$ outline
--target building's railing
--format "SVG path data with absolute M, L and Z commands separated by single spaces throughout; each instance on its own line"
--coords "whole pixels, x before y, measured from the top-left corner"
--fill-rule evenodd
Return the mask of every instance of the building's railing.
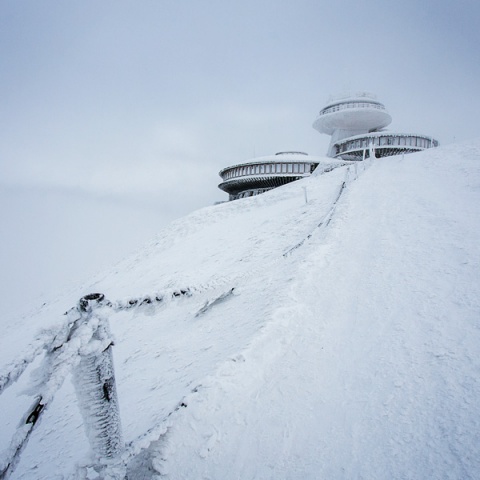
M 342 103 L 331 106 L 321 110 L 319 115 L 323 115 L 343 110 L 347 109 L 362 108 L 374 108 L 380 110 L 387 110 L 382 104 L 371 102 L 348 102 L 346 103 Z
M 310 163 L 297 163 L 294 162 L 290 163 L 280 163 L 258 164 L 253 164 L 233 167 L 222 171 L 220 175 L 224 181 L 234 178 L 258 175 L 280 175 L 284 174 L 309 175 L 312 171 L 312 167 L 316 164 Z
M 377 135 L 367 135 L 363 137 L 347 139 L 337 143 L 334 145 L 335 153 L 334 151 L 335 156 L 340 156 L 349 152 L 367 149 L 371 147 L 379 148 L 383 147 L 388 149 L 389 147 L 408 150 L 421 150 L 438 146 L 438 141 L 437 141 L 430 137 L 415 135 L 400 135 L 396 134 L 388 135 L 389 134 Z

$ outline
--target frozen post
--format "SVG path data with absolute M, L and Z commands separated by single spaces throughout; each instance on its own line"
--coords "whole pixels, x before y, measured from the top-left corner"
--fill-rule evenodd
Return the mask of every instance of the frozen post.
M 100 315 L 94 317 L 99 323 L 88 346 L 88 353 L 82 357 L 79 363 L 74 370 L 74 384 L 88 439 L 97 460 L 101 463 L 120 454 L 124 446 L 122 435 L 112 353 L 112 342 L 107 318 Z M 93 307 L 100 306 L 105 297 L 101 294 L 92 294 L 80 299 L 79 308 L 90 322 L 94 319 Z
M 302 186 L 302 188 L 304 192 L 305 204 L 308 204 L 307 189 L 307 187 L 306 186 Z

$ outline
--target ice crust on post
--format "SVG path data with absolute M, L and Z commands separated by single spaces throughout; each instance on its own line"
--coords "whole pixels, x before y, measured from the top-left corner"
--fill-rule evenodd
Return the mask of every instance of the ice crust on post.
M 85 430 L 96 461 L 101 463 L 102 459 L 112 459 L 122 451 L 124 445 L 122 433 L 117 392 L 116 389 L 111 340 L 106 348 L 95 350 L 95 346 L 102 347 L 110 336 L 108 325 L 108 321 L 105 317 L 100 322 L 99 326 L 92 339 L 94 351 L 83 357 L 75 368 L 73 378 L 74 384 L 79 406 L 83 417 Z

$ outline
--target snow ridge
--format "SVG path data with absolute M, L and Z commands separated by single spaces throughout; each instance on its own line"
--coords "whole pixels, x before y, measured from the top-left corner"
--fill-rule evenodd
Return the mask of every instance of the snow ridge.
M 340 186 L 338 192 L 335 196 L 330 208 L 317 226 L 316 229 L 305 238 L 292 247 L 283 254 L 284 257 L 288 256 L 294 251 L 302 246 L 306 241 L 310 239 L 317 229 L 321 230 L 327 228 L 335 212 L 336 207 L 344 191 L 350 183 L 358 179 L 359 175 L 371 166 L 373 161 L 373 155 L 372 158 L 365 160 L 360 164 L 356 163 L 353 165 L 348 167 L 345 173 L 345 179 Z

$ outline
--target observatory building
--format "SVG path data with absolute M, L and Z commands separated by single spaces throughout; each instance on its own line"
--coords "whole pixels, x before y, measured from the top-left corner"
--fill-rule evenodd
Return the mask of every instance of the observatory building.
M 411 153 L 438 146 L 438 141 L 429 136 L 407 133 L 388 132 L 383 129 L 391 123 L 392 119 L 384 105 L 378 101 L 375 95 L 365 92 L 359 92 L 355 94 L 330 97 L 326 104 L 313 124 L 314 128 L 320 132 L 331 136 L 331 140 L 327 155 L 333 158 L 340 158 L 346 160 L 360 160 L 373 155 L 378 158 L 405 153 Z
M 229 201 L 260 194 L 272 189 L 308 176 L 321 164 L 323 172 L 327 172 L 347 161 L 357 161 L 372 157 L 377 158 L 420 151 L 429 148 L 438 146 L 438 141 L 431 137 L 417 134 L 389 132 L 383 129 L 391 123 L 392 118 L 383 104 L 378 101 L 375 95 L 365 92 L 334 97 L 330 97 L 312 126 L 318 131 L 331 136 L 331 140 L 327 154 L 328 158 L 311 156 L 305 153 L 296 151 L 280 152 L 274 155 L 255 158 L 243 163 L 224 168 L 219 173 L 223 181 L 217 187 L 229 194 Z

